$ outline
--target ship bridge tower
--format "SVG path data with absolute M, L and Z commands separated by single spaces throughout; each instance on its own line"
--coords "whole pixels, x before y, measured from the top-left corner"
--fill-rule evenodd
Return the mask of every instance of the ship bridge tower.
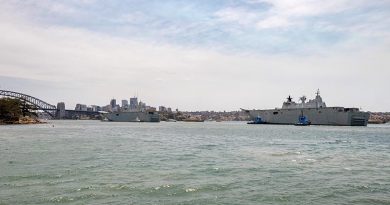
M 316 107 L 319 108 L 326 107 L 326 105 L 323 101 L 321 95 L 320 97 L 320 93 L 319 89 L 317 89 L 315 101 L 316 103 Z
M 318 103 L 322 103 L 322 97 L 321 99 L 319 88 L 316 93 L 316 98 L 315 98 L 317 102 Z

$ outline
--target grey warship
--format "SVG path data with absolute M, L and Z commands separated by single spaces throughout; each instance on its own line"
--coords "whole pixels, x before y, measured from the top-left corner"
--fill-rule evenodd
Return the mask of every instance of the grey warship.
M 121 111 L 106 113 L 103 114 L 105 118 L 109 121 L 118 122 L 160 122 L 159 114 L 155 111 L 149 110 L 135 110 L 133 111 Z
M 127 105 L 120 107 L 117 105 L 115 105 L 116 103 L 112 101 L 112 110 L 109 112 L 102 112 L 103 118 L 105 121 L 122 122 L 160 122 L 160 118 L 159 114 L 155 109 L 148 106 L 147 107 L 145 103 L 141 102 L 138 103 L 138 98 L 136 97 L 132 97 L 134 98 L 130 98 L 130 106 Z
M 347 126 L 367 126 L 369 116 L 369 112 L 363 112 L 356 108 L 334 107 L 327 107 L 325 103 L 322 99 L 318 90 L 315 98 L 306 102 L 306 96 L 301 97 L 299 103 L 293 101 L 290 95 L 287 99 L 283 104 L 282 108 L 269 109 L 265 110 L 248 110 L 242 109 L 253 119 L 261 119 L 261 123 L 266 124 L 296 124 L 301 116 L 305 116 L 309 120 L 311 125 L 324 125 Z

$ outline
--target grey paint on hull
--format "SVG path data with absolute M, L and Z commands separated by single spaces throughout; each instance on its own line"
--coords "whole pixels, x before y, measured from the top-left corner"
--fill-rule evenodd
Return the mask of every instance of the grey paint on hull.
M 143 112 L 139 111 L 140 112 L 113 112 L 104 114 L 104 115 L 109 121 L 120 122 L 158 122 L 160 121 L 159 114 L 155 112 L 146 112 L 148 111 Z
M 324 108 L 306 108 L 282 109 L 260 110 L 246 110 L 252 119 L 254 119 L 259 116 L 264 123 L 275 124 L 296 124 L 300 115 L 306 116 L 310 122 L 314 125 L 328 125 L 351 126 L 366 126 L 369 118 L 369 113 L 360 111 L 356 108 L 330 107 Z

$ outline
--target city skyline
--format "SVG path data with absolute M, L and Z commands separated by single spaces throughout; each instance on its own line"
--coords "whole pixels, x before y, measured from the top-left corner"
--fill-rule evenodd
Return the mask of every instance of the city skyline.
M 390 85 L 388 80 L 390 61 L 390 2 L 369 0 L 328 2 L 307 0 L 293 1 L 284 0 L 203 1 L 164 1 L 112 1 L 108 2 L 91 0 L 58 2 L 54 1 L 0 1 L 0 31 L 2 35 L 0 42 L 0 89 L 11 90 L 32 95 L 54 104 L 65 101 L 67 108 L 73 108 L 77 103 L 104 105 L 114 96 L 117 100 L 128 99 L 137 92 L 140 99 L 155 107 L 162 105 L 189 111 L 204 110 L 216 110 L 263 109 L 279 107 L 288 95 L 292 95 L 296 101 L 303 94 L 312 99 L 318 87 L 327 106 L 360 107 L 367 111 L 390 111 L 390 97 L 387 90 Z

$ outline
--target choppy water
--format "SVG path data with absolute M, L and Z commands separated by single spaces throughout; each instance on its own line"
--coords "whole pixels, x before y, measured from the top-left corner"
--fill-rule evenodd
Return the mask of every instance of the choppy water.
M 390 125 L 380 125 L 365 127 L 336 127 L 320 126 L 298 127 L 294 126 L 248 125 L 241 123 L 164 123 L 108 123 L 96 121 L 53 121 L 48 124 L 20 126 L 0 126 L 0 204 L 142 204 L 390 204 Z

